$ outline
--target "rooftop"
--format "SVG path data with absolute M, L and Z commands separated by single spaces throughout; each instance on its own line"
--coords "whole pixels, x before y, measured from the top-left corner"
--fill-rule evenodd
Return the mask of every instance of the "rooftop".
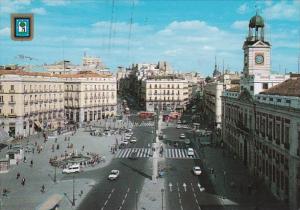
M 294 76 L 287 80 L 264 91 L 259 94 L 271 95 L 290 96 L 300 97 L 300 75 L 294 75 Z
M 105 74 L 101 74 L 90 71 L 82 71 L 76 74 L 53 74 L 45 72 L 30 72 L 19 70 L 0 70 L 0 76 L 3 75 L 11 75 L 30 76 L 38 76 L 45 77 L 70 78 L 90 78 L 94 77 L 101 78 L 110 78 L 111 76 L 112 75 Z
M 233 92 L 239 92 L 240 90 L 240 85 L 235 85 L 233 86 L 226 91 Z

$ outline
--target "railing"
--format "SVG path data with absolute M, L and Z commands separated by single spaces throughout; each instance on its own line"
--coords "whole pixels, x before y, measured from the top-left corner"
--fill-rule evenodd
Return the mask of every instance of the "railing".
M 15 93 L 15 90 L 14 89 L 10 89 L 9 92 L 10 93 Z
M 14 101 L 9 101 L 10 106 L 11 105 L 16 104 L 16 102 Z
M 15 114 L 11 113 L 13 114 L 8 114 L 8 117 L 11 118 L 15 118 L 16 116 L 16 114 Z
M 0 105 L 4 105 L 4 101 L 0 101 Z

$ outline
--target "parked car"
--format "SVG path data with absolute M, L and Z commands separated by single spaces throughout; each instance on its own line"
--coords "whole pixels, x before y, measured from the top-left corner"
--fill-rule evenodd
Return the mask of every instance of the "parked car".
M 194 152 L 193 148 L 188 148 L 188 156 L 194 156 Z
M 193 171 L 194 175 L 198 175 L 197 176 L 202 174 L 201 168 L 199 166 L 195 166 L 194 168 L 193 166 Z
M 108 177 L 109 180 L 115 180 L 119 177 L 120 171 L 119 170 L 115 170 L 115 169 L 111 171 Z
M 176 128 L 178 129 L 182 128 L 180 124 L 179 125 L 178 124 Z
M 136 137 L 132 137 L 132 140 L 131 138 L 130 143 L 136 143 L 137 141 Z
M 182 139 L 186 138 L 185 134 L 180 134 L 180 138 Z
M 78 164 L 73 164 L 75 165 L 71 165 L 64 169 L 63 169 L 62 173 L 70 174 L 71 173 L 79 173 L 80 171 L 80 165 Z
M 126 140 L 124 140 L 121 142 L 121 146 L 123 143 L 123 145 L 127 145 L 129 142 Z

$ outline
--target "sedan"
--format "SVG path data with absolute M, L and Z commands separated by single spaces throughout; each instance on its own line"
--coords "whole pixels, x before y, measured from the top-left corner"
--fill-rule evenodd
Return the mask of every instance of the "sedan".
M 185 134 L 180 134 L 180 138 L 183 139 L 186 137 Z
M 118 170 L 112 170 L 109 175 L 108 178 L 110 180 L 115 180 L 119 177 L 120 171 Z
M 197 176 L 202 174 L 201 168 L 199 166 L 195 166 L 194 168 L 193 166 L 193 171 L 194 175 L 198 175 Z

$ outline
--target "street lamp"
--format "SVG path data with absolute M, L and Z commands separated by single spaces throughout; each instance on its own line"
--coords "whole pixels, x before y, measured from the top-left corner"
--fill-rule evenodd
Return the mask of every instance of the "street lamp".
M 72 202 L 72 206 L 75 206 L 75 183 L 74 174 L 73 177 L 73 195 Z
M 162 197 L 162 210 L 163 210 L 163 205 L 164 207 L 163 202 L 164 192 L 164 188 L 161 189 Z
M 136 210 L 138 210 L 138 190 L 136 190 L 135 195 L 136 193 L 135 198 L 136 206 Z
M 224 192 L 224 196 L 223 197 L 225 198 L 226 189 L 225 191 L 226 187 L 225 186 L 225 181 L 226 171 L 224 169 L 223 176 L 224 174 L 223 178 Z

